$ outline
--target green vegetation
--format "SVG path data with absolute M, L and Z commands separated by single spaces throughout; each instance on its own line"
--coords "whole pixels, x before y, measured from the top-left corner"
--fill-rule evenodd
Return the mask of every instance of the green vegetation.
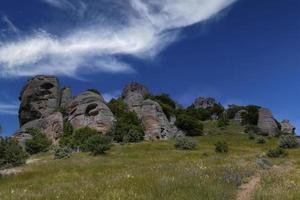
M 242 110 L 248 111 L 242 115 L 242 124 L 245 125 L 251 125 L 256 126 L 258 122 L 259 112 L 258 112 L 260 107 L 255 105 L 241 106 L 234 105 L 230 105 L 226 112 L 227 112 L 228 118 L 228 119 L 232 119 L 234 118 L 236 113 Z
M 186 137 L 179 137 L 175 139 L 175 145 L 174 145 L 176 149 L 185 150 L 192 150 L 196 149 L 197 145 L 195 141 L 193 139 Z
M 287 156 L 288 153 L 287 152 L 285 149 L 278 147 L 274 149 L 270 149 L 267 153 L 267 156 L 274 158 L 283 157 Z
M 184 131 L 185 132 L 187 136 L 198 136 L 202 135 L 203 131 L 203 124 L 198 120 L 189 115 L 187 112 L 182 111 L 181 113 L 177 115 L 177 118 L 175 124 L 179 129 Z
M 101 134 L 97 132 L 97 130 L 89 128 L 90 127 L 85 127 L 75 130 L 75 131 L 72 136 L 72 144 L 73 148 L 78 148 L 82 151 L 86 152 L 89 151 L 87 145 L 88 147 L 88 142 L 89 138 L 90 138 L 96 135 L 100 135 Z
M 228 144 L 224 141 L 218 141 L 215 145 L 215 151 L 219 153 L 227 153 L 228 151 Z
M 113 137 L 114 141 L 121 143 L 126 143 L 131 142 L 131 143 L 143 141 L 145 133 L 144 132 L 139 119 L 138 118 L 135 112 L 128 112 L 125 104 L 122 99 L 114 99 L 110 101 L 108 105 L 111 110 L 116 117 L 117 118 L 117 122 L 114 129 L 110 131 L 109 135 Z
M 32 155 L 32 154 L 36 154 L 41 152 L 45 152 L 48 151 L 50 146 L 51 146 L 51 142 L 46 136 L 46 135 L 39 130 L 37 129 L 31 128 L 26 130 L 26 132 L 32 136 L 32 139 L 26 141 L 26 145 L 25 143 L 26 148 L 25 148 L 28 153 Z
M 267 142 L 265 138 L 261 136 L 257 138 L 256 141 L 257 144 L 265 144 Z
M 24 164 L 26 159 L 28 156 L 19 145 L 18 142 L 13 139 L 5 138 L 0 137 L 0 169 L 4 169 L 6 168 L 18 166 Z
M 54 154 L 54 159 L 66 159 L 71 157 L 72 150 L 70 148 L 66 147 L 57 147 L 56 149 L 55 147 Z
M 299 143 L 296 137 L 297 136 L 291 135 L 284 135 L 280 137 L 279 143 L 279 147 L 287 149 L 290 149 L 299 147 Z
M 95 156 L 98 155 L 103 154 L 108 150 L 110 149 L 112 145 L 111 143 L 112 141 L 110 137 L 101 135 L 99 134 L 97 134 L 91 137 L 87 140 L 87 149 L 91 154 Z

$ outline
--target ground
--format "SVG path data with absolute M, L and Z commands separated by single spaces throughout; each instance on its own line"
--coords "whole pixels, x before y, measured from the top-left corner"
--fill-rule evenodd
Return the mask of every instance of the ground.
M 125 145 L 115 145 L 106 155 L 94 157 L 84 153 L 74 154 L 70 160 L 53 160 L 51 153 L 33 156 L 26 165 L 18 168 L 20 172 L 16 174 L 0 178 L 0 200 L 34 200 L 38 199 L 49 200 L 55 199 L 72 200 L 78 199 L 113 200 L 142 200 L 146 199 L 179 200 L 232 200 L 236 199 L 279 200 L 300 200 L 300 149 L 290 150 L 287 158 L 270 159 L 273 165 L 270 169 L 264 170 L 255 163 L 269 149 L 277 146 L 277 138 L 269 139 L 266 144 L 256 144 L 254 140 L 249 140 L 242 127 L 234 123 L 224 130 L 219 130 L 214 123 L 208 121 L 205 125 L 205 131 L 210 135 L 194 138 L 198 143 L 198 149 L 191 151 L 174 150 L 174 141 L 156 141 Z M 229 152 L 225 154 L 215 153 L 214 144 L 219 140 L 225 140 L 229 146 Z

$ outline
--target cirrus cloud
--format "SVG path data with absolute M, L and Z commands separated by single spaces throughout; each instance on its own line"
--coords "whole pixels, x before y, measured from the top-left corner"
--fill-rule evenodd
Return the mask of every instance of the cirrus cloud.
M 107 21 L 103 12 L 98 12 L 94 6 L 90 6 L 89 3 L 94 5 L 104 3 L 101 1 L 85 1 L 84 8 L 87 15 L 83 21 L 84 26 L 76 26 L 71 28 L 71 30 L 63 30 L 55 34 L 48 30 L 41 31 L 33 30 L 31 34 L 23 35 L 21 39 L 8 41 L 1 41 L 0 50 L 0 76 L 5 77 L 9 77 L 30 76 L 38 74 L 46 74 L 72 76 L 76 77 L 81 71 L 86 72 L 91 72 L 98 71 L 116 73 L 135 71 L 129 64 L 122 61 L 119 57 L 126 56 L 130 56 L 142 59 L 147 59 L 152 58 L 167 46 L 178 39 L 180 34 L 180 30 L 188 26 L 208 20 L 236 1 L 234 0 L 156 0 L 151 1 L 141 0 L 126 0 L 121 3 L 110 2 L 116 12 L 120 9 L 121 16 L 111 21 Z M 45 2 L 60 9 L 68 7 L 72 9 L 82 9 L 72 5 L 80 5 L 78 0 L 76 4 L 72 4 L 66 0 L 42 0 Z

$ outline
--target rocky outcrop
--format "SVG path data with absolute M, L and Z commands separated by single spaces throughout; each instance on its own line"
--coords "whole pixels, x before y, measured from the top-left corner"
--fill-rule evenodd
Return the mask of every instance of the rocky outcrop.
M 129 111 L 133 111 L 137 113 L 137 115 L 142 122 L 142 125 L 146 134 L 146 138 L 161 139 L 166 139 L 182 133 L 177 129 L 175 125 L 170 123 L 170 122 L 163 111 L 161 107 L 158 103 L 154 101 L 149 99 L 145 99 L 145 96 L 150 93 L 144 86 L 138 83 L 134 82 L 129 84 L 124 88 L 122 96 L 126 105 L 128 106 Z
M 282 121 L 281 124 L 281 132 L 288 134 L 295 134 L 295 132 L 296 128 L 291 124 L 289 120 L 286 119 Z
M 216 100 L 210 97 L 207 98 L 203 97 L 198 97 L 194 102 L 192 106 L 196 109 L 204 109 L 213 107 L 217 104 Z
M 241 110 L 239 111 L 235 114 L 234 121 L 241 123 L 242 123 L 243 119 L 243 115 L 247 114 L 249 112 L 246 110 Z
M 31 121 L 38 119 L 47 117 L 53 113 L 59 106 L 60 99 L 60 95 L 59 82 L 57 78 L 52 76 L 37 76 L 28 81 L 28 82 L 21 92 L 20 99 L 21 103 L 19 111 L 19 121 L 21 126 Z
M 102 96 L 94 92 L 90 91 L 87 91 L 80 94 L 70 102 L 68 109 L 68 121 L 72 124 L 75 129 L 81 128 L 86 126 L 97 130 L 100 133 L 106 134 L 113 127 L 116 120 L 113 114 L 107 106 Z
M 62 89 L 61 92 L 61 96 L 60 107 L 65 108 L 67 108 L 72 100 L 72 92 L 70 88 L 66 87 Z
M 278 134 L 279 130 L 278 124 L 273 116 L 271 111 L 265 108 L 260 108 L 259 111 L 258 127 L 264 132 L 270 135 L 271 136 L 276 136 Z
M 61 113 L 57 112 L 55 112 L 47 117 L 31 121 L 23 125 L 17 132 L 14 137 L 22 144 L 24 145 L 26 141 L 27 140 L 32 138 L 30 134 L 26 131 L 28 130 L 26 129 L 33 128 L 41 130 L 41 132 L 45 133 L 49 140 L 51 140 L 53 144 L 57 144 L 59 138 L 63 132 L 63 117 Z

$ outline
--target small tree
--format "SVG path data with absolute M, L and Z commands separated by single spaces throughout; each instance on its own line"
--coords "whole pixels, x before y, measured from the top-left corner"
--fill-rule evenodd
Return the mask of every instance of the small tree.
M 226 142 L 224 141 L 218 141 L 215 145 L 215 151 L 219 153 L 227 153 L 228 151 L 228 146 Z
M 102 134 L 96 134 L 98 135 L 94 135 L 87 140 L 87 146 L 86 144 L 87 151 L 91 152 L 91 154 L 95 156 L 100 154 L 104 154 L 105 152 L 111 148 L 112 144 L 111 142 L 112 142 L 110 137 L 101 135 Z
M 187 137 L 178 137 L 177 139 L 176 137 L 175 144 L 176 145 L 174 145 L 176 149 L 185 150 L 191 150 L 196 149 L 197 144 L 196 143 L 195 141 Z
M 51 144 L 51 142 L 46 136 L 46 135 L 39 130 L 38 129 L 31 128 L 26 130 L 26 132 L 32 136 L 32 139 L 26 141 L 25 146 L 26 151 L 31 154 L 34 154 L 42 152 L 46 152 L 49 148 Z
M 72 143 L 74 147 L 78 147 L 83 151 L 88 151 L 87 146 L 87 142 L 91 136 L 99 135 L 99 132 L 98 134 L 97 130 L 87 127 L 85 127 L 83 128 L 77 129 L 74 133 L 72 137 Z
M 280 137 L 279 142 L 279 147 L 287 149 L 288 148 L 295 148 L 299 146 L 299 143 L 296 136 L 292 135 L 284 135 Z
M 186 132 L 186 135 L 191 136 L 198 136 L 202 135 L 203 131 L 203 127 L 202 123 L 198 120 L 186 114 L 180 114 L 177 118 L 175 124 L 178 128 Z

